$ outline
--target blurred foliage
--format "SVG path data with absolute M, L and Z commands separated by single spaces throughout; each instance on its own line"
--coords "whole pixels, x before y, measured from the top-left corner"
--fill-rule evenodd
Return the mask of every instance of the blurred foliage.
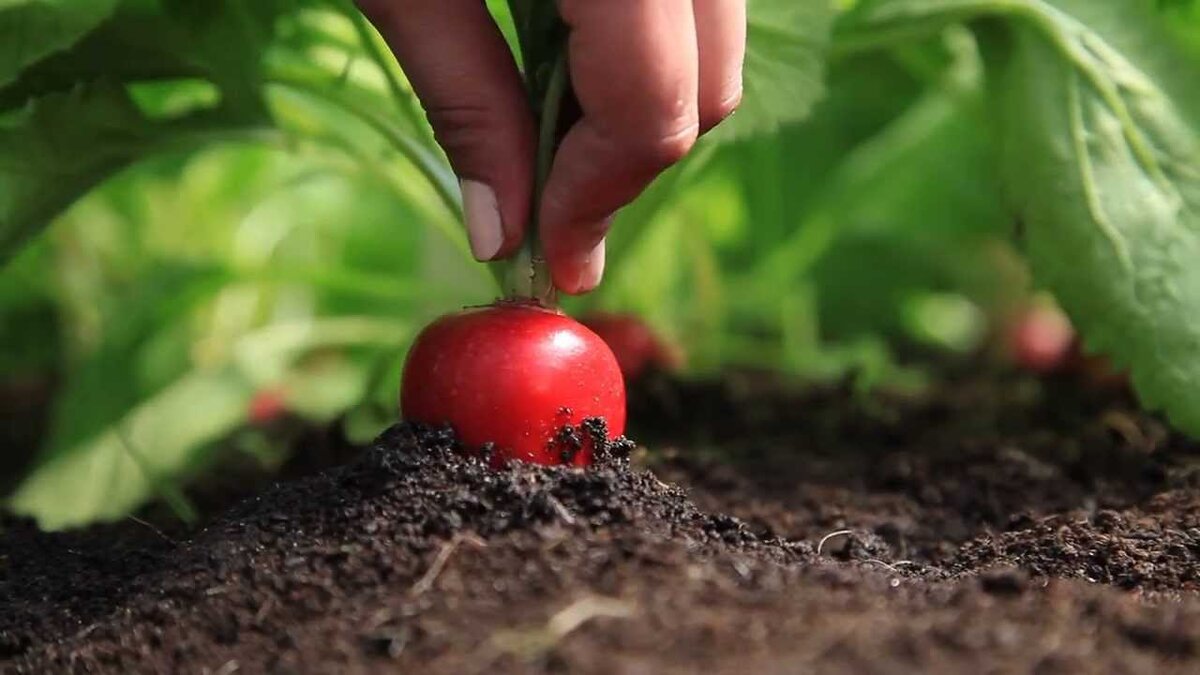
M 119 517 L 157 497 L 186 517 L 191 509 L 179 487 L 214 463 L 218 447 L 274 459 L 251 427 L 255 394 L 278 391 L 288 412 L 314 424 L 339 424 L 353 439 L 364 442 L 394 418 L 402 357 L 415 330 L 445 310 L 490 301 L 496 292 L 488 269 L 471 261 L 459 219 L 456 184 L 402 73 L 378 36 L 346 0 L 40 2 L 15 0 L 0 7 L 0 255 L 9 257 L 0 275 L 0 381 L 39 378 L 56 384 L 49 432 L 7 504 L 53 528 Z M 620 214 L 609 241 L 609 271 L 598 293 L 564 301 L 572 313 L 600 309 L 634 311 L 687 350 L 691 374 L 730 368 L 768 368 L 806 379 L 851 378 L 859 387 L 920 385 L 922 372 L 896 358 L 896 350 L 913 346 L 962 353 L 978 348 L 989 327 L 1016 309 L 1029 289 L 1026 271 L 1011 242 L 1017 229 L 1000 171 L 984 49 L 992 33 L 951 16 L 910 35 L 843 31 L 828 45 L 836 6 L 849 26 L 874 4 L 815 0 L 752 0 L 746 108 Z M 1163 3 L 1159 18 L 1183 47 L 1200 56 L 1200 31 L 1195 3 Z M 489 2 L 511 42 L 514 28 L 501 1 Z

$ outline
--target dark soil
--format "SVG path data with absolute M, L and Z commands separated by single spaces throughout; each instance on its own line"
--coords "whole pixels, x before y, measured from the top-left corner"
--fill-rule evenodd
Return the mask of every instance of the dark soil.
M 640 388 L 632 411 L 652 452 L 635 451 L 631 467 L 617 449 L 592 470 L 516 467 L 498 472 L 457 452 L 448 433 L 399 424 L 345 466 L 284 482 L 224 511 L 197 532 L 160 531 L 138 520 L 66 534 L 42 534 L 27 523 L 9 523 L 0 544 L 0 668 L 14 672 L 326 673 L 331 672 L 707 672 L 1198 672 L 1200 659 L 1200 452 L 1117 393 L 1083 394 L 1069 384 L 974 376 L 954 378 L 923 397 L 860 396 L 845 388 L 797 391 L 751 378 L 688 386 L 657 379 Z

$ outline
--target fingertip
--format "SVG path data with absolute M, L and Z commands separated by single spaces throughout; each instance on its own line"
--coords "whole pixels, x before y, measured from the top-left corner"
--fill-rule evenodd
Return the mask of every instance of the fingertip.
M 478 180 L 464 179 L 459 181 L 464 221 L 467 229 L 468 239 L 473 256 L 480 261 L 486 261 L 494 259 L 500 251 L 505 236 L 496 191 L 489 185 Z
M 514 255 L 520 248 L 524 239 L 525 228 L 523 223 L 511 226 L 506 224 L 504 230 L 504 236 L 500 248 L 490 260 L 501 260 L 506 259 Z
M 731 90 L 727 97 L 711 105 L 705 104 L 701 106 L 700 121 L 700 130 L 701 134 L 707 133 L 731 116 L 740 105 L 743 95 L 743 90 L 740 81 L 731 87 Z
M 460 182 L 463 216 L 471 251 L 476 260 L 483 262 L 492 261 L 508 257 L 519 247 L 525 229 L 523 221 L 504 217 L 496 191 L 489 185 L 481 181 L 463 178 Z
M 565 293 L 571 295 L 580 295 L 594 290 L 602 280 L 606 261 L 606 241 L 602 239 L 589 248 L 577 249 L 565 251 L 549 259 L 552 278 L 556 287 Z
M 744 64 L 747 27 L 746 0 L 706 0 L 694 4 L 699 60 L 699 99 L 702 131 L 707 132 L 733 113 L 740 101 L 743 87 L 742 71 Z

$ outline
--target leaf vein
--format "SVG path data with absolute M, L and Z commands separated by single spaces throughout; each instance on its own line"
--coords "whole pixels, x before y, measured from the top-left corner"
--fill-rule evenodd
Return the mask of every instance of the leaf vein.
M 1072 145 L 1076 158 L 1075 164 L 1079 169 L 1080 181 L 1090 215 L 1112 248 L 1125 273 L 1133 275 L 1133 263 L 1128 244 L 1117 229 L 1109 220 L 1104 211 L 1094 173 L 1088 148 L 1087 131 L 1084 122 L 1079 77 L 1078 73 L 1072 69 L 1067 90 L 1070 132 Z

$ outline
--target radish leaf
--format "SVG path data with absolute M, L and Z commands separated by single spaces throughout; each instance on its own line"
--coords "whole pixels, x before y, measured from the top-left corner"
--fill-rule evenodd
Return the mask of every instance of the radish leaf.
M 0 110 L 9 109 L 0 116 L 0 260 L 6 259 L 23 242 L 81 196 L 119 170 L 150 153 L 173 148 L 192 148 L 225 139 L 230 128 L 265 127 L 270 121 L 262 97 L 261 60 L 272 38 L 277 17 L 296 2 L 269 0 L 244 7 L 228 0 L 198 4 L 175 0 L 158 3 L 123 3 L 117 10 L 94 14 L 87 37 L 72 45 L 36 28 L 49 21 L 64 35 L 70 25 L 81 27 L 72 33 L 77 39 L 85 33 L 83 19 L 68 21 L 96 10 L 56 10 L 55 19 L 30 19 L 34 14 L 15 14 L 0 0 Z M 130 84 L 150 81 L 169 85 L 186 76 L 202 78 L 218 91 L 219 109 L 166 122 L 149 119 L 127 93 Z M 107 6 L 115 3 L 34 3 L 46 12 L 45 6 Z M 34 66 L 31 53 L 50 57 Z M 20 37 L 6 35 L 20 29 Z
M 1003 145 L 1003 169 L 1019 213 L 1026 222 L 1029 251 L 1037 278 L 1055 292 L 1091 346 L 1130 367 L 1136 388 L 1147 406 L 1164 409 L 1178 427 L 1200 435 L 1200 321 L 1200 149 L 1200 139 L 1162 83 L 1130 56 L 1116 51 L 1110 41 L 1062 18 L 1060 34 L 1049 38 L 1030 26 L 1017 29 L 1011 57 L 996 85 Z M 1200 82 L 1198 69 L 1191 82 Z
M 129 410 L 125 418 L 87 441 L 49 456 L 27 477 L 12 496 L 7 506 L 15 513 L 36 517 L 41 528 L 56 529 L 118 518 L 144 504 L 155 492 L 170 493 L 178 475 L 196 464 L 203 449 L 227 435 L 245 421 L 245 410 L 254 390 L 232 367 L 213 372 L 194 370 L 148 400 Z
M 832 3 L 827 0 L 750 0 L 748 7 L 747 47 L 743 79 L 743 100 L 736 113 L 713 132 L 712 137 L 724 140 L 733 140 L 751 135 L 773 131 L 782 124 L 803 120 L 823 93 L 824 55 L 833 16 Z
M 78 88 L 71 92 L 55 94 L 33 101 L 22 110 L 0 119 L 0 260 L 8 257 L 23 240 L 40 230 L 41 226 L 109 175 L 143 154 L 152 140 L 145 120 L 122 88 L 101 85 Z
M 190 150 L 223 140 L 266 138 L 266 131 L 256 126 L 259 120 L 238 118 L 223 110 L 205 111 L 166 122 L 150 121 L 133 102 L 124 88 L 100 81 L 33 100 L 21 110 L 0 116 L 0 262 L 6 259 L 24 241 L 84 194 L 119 170 L 155 152 L 174 149 Z
M 994 99 L 989 115 L 999 140 L 1002 181 L 1010 206 L 1023 224 L 1036 278 L 1056 294 L 1091 347 L 1131 370 L 1135 387 L 1147 406 L 1164 410 L 1179 428 L 1200 436 L 1200 314 L 1200 126 L 1195 87 L 1200 71 L 1193 60 L 1177 56 L 1154 8 L 1140 1 L 1040 0 L 883 0 L 863 3 L 847 20 L 839 36 L 851 47 L 880 46 L 933 31 L 956 21 L 973 21 L 981 36 Z
M 11 83 L 24 68 L 58 51 L 71 46 L 111 14 L 118 0 L 0 0 L 0 88 Z

